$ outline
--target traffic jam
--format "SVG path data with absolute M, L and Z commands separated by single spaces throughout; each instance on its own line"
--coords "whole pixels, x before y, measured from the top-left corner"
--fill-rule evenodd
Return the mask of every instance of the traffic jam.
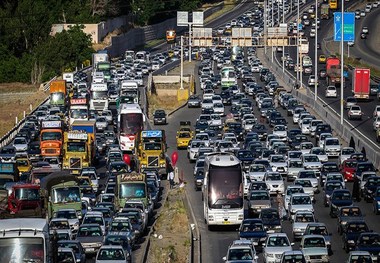
M 165 130 L 148 130 L 146 118 L 140 106 L 142 79 L 151 69 L 148 52 L 127 51 L 124 59 L 111 64 L 109 56 L 106 52 L 93 53 L 93 69 L 74 73 L 64 73 L 61 79 L 50 82 L 50 93 L 48 102 L 40 106 L 31 114 L 27 116 L 24 123 L 11 143 L 1 148 L 0 153 L 1 217 L 0 262 L 134 262 L 134 251 L 141 245 L 149 231 L 161 198 L 162 188 L 161 181 L 172 167 L 166 156 Z M 150 59 L 163 65 L 169 58 L 159 54 Z
M 260 61 L 257 47 L 232 47 L 230 35 L 233 27 L 253 27 L 257 38 L 263 29 L 263 8 L 256 7 L 216 30 L 216 34 L 223 40 L 224 46 L 192 49 L 201 59 L 197 64 L 197 93 L 189 97 L 186 110 L 191 111 L 197 119 L 180 121 L 175 140 L 179 156 L 186 158 L 193 166 L 192 174 L 193 182 L 187 182 L 187 187 L 193 187 L 202 198 L 204 223 L 209 232 L 237 231 L 236 239 L 229 243 L 223 257 L 212 262 L 377 262 L 380 255 L 380 237 L 367 218 L 374 219 L 380 212 L 380 178 L 376 168 L 363 151 L 337 137 L 326 119 L 316 115 L 312 110 L 298 101 L 288 88 L 281 86 L 274 73 Z M 147 236 L 161 202 L 165 179 L 175 165 L 167 155 L 166 127 L 170 127 L 170 118 L 163 109 L 155 111 L 150 122 L 140 102 L 145 88 L 144 77 L 171 60 L 178 60 L 180 48 L 176 45 L 172 51 L 154 54 L 144 51 L 126 51 L 123 59 L 112 63 L 107 52 L 100 51 L 92 55 L 92 69 L 75 73 L 64 73 L 61 79 L 50 82 L 49 100 L 27 116 L 24 123 L 11 143 L 0 149 L 0 231 L 0 262 L 133 262 L 135 251 Z M 320 81 L 319 86 L 326 85 L 326 96 L 337 96 L 327 83 Z M 294 68 L 294 62 L 288 59 L 286 65 Z M 173 43 L 173 32 L 168 35 Z

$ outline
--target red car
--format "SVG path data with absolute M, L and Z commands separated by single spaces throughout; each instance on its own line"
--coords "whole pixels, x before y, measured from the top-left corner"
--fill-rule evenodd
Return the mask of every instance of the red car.
M 354 175 L 356 170 L 357 160 L 355 159 L 348 159 L 344 161 L 341 166 L 341 173 L 343 174 L 345 181 L 353 181 L 354 179 Z

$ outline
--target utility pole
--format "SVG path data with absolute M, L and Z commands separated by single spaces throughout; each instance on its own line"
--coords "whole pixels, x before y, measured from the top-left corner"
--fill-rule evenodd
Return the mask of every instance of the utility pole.
M 341 1 L 341 43 L 340 41 L 341 49 L 341 84 L 340 86 L 341 90 L 340 111 L 341 116 L 340 121 L 340 122 L 342 125 L 344 120 L 343 115 L 343 109 L 344 91 L 343 93 L 344 87 L 344 1 Z

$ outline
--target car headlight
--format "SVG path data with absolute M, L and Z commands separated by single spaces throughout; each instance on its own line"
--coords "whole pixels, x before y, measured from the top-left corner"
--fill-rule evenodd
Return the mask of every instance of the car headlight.
M 353 240 L 347 240 L 347 243 L 350 244 L 355 244 L 355 241 Z

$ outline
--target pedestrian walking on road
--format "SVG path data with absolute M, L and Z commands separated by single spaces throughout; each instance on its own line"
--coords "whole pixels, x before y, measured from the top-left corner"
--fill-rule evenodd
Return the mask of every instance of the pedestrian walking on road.
M 168 176 L 170 185 L 170 189 L 172 189 L 174 186 L 174 175 L 175 177 L 174 172 L 174 170 L 173 169 L 169 172 Z
M 352 193 L 353 198 L 355 201 L 360 202 L 360 181 L 358 177 L 356 176 L 354 176 L 353 188 Z

